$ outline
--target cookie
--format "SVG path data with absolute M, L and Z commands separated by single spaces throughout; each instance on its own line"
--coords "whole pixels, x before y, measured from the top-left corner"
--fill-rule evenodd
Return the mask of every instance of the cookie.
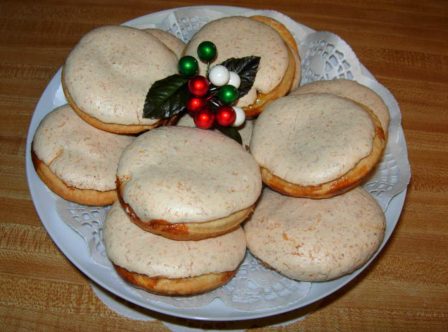
M 182 55 L 183 51 L 185 47 L 185 43 L 181 40 L 172 34 L 163 30 L 154 28 L 147 28 L 149 29 L 144 29 L 142 30 L 151 34 L 151 35 L 155 37 L 160 41 L 167 47 L 172 51 L 173 51 L 179 59 Z
M 240 144 L 224 135 L 212 131 L 178 126 L 157 128 L 141 135 L 124 151 L 120 160 L 117 173 L 118 193 L 123 206 L 134 222 L 145 230 L 173 239 L 182 240 L 196 240 L 220 235 L 233 230 L 249 216 L 261 191 L 261 179 L 259 167 L 253 158 Z
M 83 120 L 100 129 L 121 134 L 129 134 L 138 133 L 160 125 L 164 121 L 157 119 L 143 118 L 143 108 L 148 90 L 155 81 L 162 79 L 177 72 L 177 58 L 175 54 L 156 38 L 149 33 L 133 28 L 121 26 L 106 26 L 95 29 L 84 36 L 70 53 L 63 67 L 62 76 L 62 85 L 67 101 Z
M 221 236 L 198 241 L 175 241 L 145 231 L 134 224 L 119 203 L 115 203 L 108 214 L 103 227 L 103 238 L 107 254 L 119 275 L 132 284 L 151 292 L 166 295 L 191 295 L 206 292 L 223 285 L 231 279 L 244 258 L 246 247 L 245 234 L 240 226 L 231 232 Z
M 352 272 L 367 262 L 378 249 L 383 240 L 385 228 L 385 220 L 383 212 L 374 199 L 362 188 L 358 187 L 341 195 L 329 199 L 317 200 L 285 196 L 268 189 L 264 190 L 259 203 L 252 217 L 244 226 L 249 251 L 265 264 L 292 279 L 303 281 L 324 281 L 331 280 Z
M 251 153 L 260 165 L 264 183 L 283 194 L 299 197 L 324 198 L 339 194 L 357 185 L 369 175 L 381 158 L 385 145 L 385 137 L 379 120 L 371 110 L 348 99 L 329 94 L 304 94 L 302 95 L 283 97 L 270 104 L 256 121 L 250 145 Z
M 294 90 L 289 94 L 293 96 L 296 95 L 310 93 L 329 93 L 350 99 L 369 108 L 378 118 L 385 134 L 387 136 L 390 117 L 388 108 L 380 96 L 376 92 L 365 86 L 353 80 L 341 79 L 336 79 L 332 80 L 323 80 L 310 83 L 304 85 Z
M 249 117 L 257 116 L 269 102 L 286 94 L 297 85 L 300 78 L 300 61 L 297 50 L 297 46 L 290 32 L 281 23 L 269 18 L 255 16 L 251 18 L 236 16 L 232 16 L 212 21 L 203 26 L 192 38 L 185 48 L 185 55 L 196 56 L 197 48 L 201 42 L 209 40 L 217 45 L 218 54 L 214 64 L 219 64 L 230 58 L 241 58 L 247 56 L 261 56 L 260 62 L 253 86 L 247 94 L 239 99 L 237 106 L 241 106 Z M 205 74 L 206 64 L 200 62 L 200 72 Z
M 115 179 L 118 162 L 123 149 L 132 142 L 134 138 L 124 135 L 118 135 L 103 131 L 89 125 L 77 116 L 69 105 L 64 105 L 49 113 L 41 122 L 35 133 L 32 146 L 32 160 L 37 173 L 44 183 L 55 193 L 67 200 L 86 205 L 107 205 L 112 203 L 117 199 Z

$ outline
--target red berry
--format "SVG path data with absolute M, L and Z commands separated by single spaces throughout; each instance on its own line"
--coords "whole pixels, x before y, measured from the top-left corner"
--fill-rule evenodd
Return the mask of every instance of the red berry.
M 195 76 L 188 81 L 188 88 L 190 92 L 194 95 L 198 97 L 202 97 L 206 95 L 208 93 L 209 87 L 209 83 L 207 79 L 203 76 Z
M 204 108 L 195 114 L 194 119 L 195 125 L 199 128 L 204 129 L 208 129 L 212 127 L 214 123 L 215 117 L 214 113 L 209 109 L 208 108 Z
M 230 126 L 234 123 L 236 118 L 236 114 L 232 107 L 228 106 L 221 106 L 218 110 L 216 115 L 216 119 L 218 124 L 225 127 Z
M 198 97 L 192 97 L 190 98 L 189 98 L 186 104 L 186 106 L 187 110 L 191 113 L 193 113 L 197 112 L 206 106 L 206 100 Z

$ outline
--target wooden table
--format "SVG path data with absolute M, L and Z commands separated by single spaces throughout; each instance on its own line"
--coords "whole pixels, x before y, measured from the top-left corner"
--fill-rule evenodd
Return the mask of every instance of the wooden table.
M 228 1 L 224 4 L 279 10 L 297 21 L 316 29 L 335 32 L 349 43 L 367 68 L 393 93 L 400 104 L 412 171 L 412 179 L 400 222 L 391 240 L 375 262 L 354 282 L 326 299 L 304 320 L 289 326 L 287 331 L 308 330 L 415 330 L 448 331 L 448 9 L 448 1 L 311 1 L 269 0 L 262 2 L 247 0 L 243 1 Z M 0 127 L 0 326 L 7 330 L 166 330 L 159 322 L 142 322 L 129 320 L 114 313 L 95 297 L 86 277 L 65 258 L 46 233 L 33 207 L 25 175 L 25 145 L 28 126 L 38 99 L 50 79 L 62 64 L 69 51 L 82 35 L 95 27 L 106 24 L 117 24 L 148 13 L 168 8 L 204 3 L 200 1 L 159 1 L 137 0 L 126 3 L 120 0 L 68 1 L 4 1 L 0 2 Z

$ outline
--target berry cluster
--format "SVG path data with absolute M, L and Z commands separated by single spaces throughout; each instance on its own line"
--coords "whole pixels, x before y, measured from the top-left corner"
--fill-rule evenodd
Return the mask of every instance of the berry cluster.
M 227 127 L 232 126 L 237 127 L 243 124 L 245 120 L 245 113 L 240 107 L 232 106 L 237 100 L 239 96 L 238 90 L 241 80 L 238 74 L 228 70 L 224 65 L 216 65 L 209 68 L 211 62 L 216 58 L 217 52 L 215 44 L 209 41 L 204 41 L 197 47 L 197 53 L 200 60 L 208 64 L 207 77 L 198 75 L 199 68 L 198 61 L 193 56 L 185 56 L 180 59 L 178 65 L 178 69 L 181 75 L 189 78 L 188 83 L 188 89 L 190 96 L 186 104 L 187 110 L 194 120 L 196 126 L 203 129 L 208 129 L 216 125 L 223 127 Z

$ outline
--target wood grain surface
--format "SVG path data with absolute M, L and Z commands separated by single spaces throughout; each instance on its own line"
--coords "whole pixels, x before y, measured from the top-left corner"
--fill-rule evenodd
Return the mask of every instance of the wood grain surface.
M 448 1 L 384 1 L 267 0 L 263 1 L 247 0 L 216 3 L 277 10 L 314 29 L 331 31 L 339 35 L 350 44 L 364 65 L 393 93 L 400 104 L 412 171 L 412 179 L 399 225 L 385 249 L 367 271 L 346 287 L 327 298 L 303 320 L 283 328 L 265 327 L 259 330 L 306 331 L 357 330 L 448 331 L 448 40 Z M 34 209 L 28 189 L 25 173 L 25 145 L 28 126 L 36 104 L 46 85 L 64 61 L 70 50 L 83 34 L 100 25 L 120 23 L 136 17 L 163 9 L 206 3 L 201 1 L 98 0 L 86 1 L 2 1 L 0 5 L 0 284 L 0 325 L 2 331 L 70 331 L 74 330 L 167 331 L 160 322 L 145 322 L 129 320 L 111 311 L 92 292 L 88 279 L 68 261 L 49 238 Z

